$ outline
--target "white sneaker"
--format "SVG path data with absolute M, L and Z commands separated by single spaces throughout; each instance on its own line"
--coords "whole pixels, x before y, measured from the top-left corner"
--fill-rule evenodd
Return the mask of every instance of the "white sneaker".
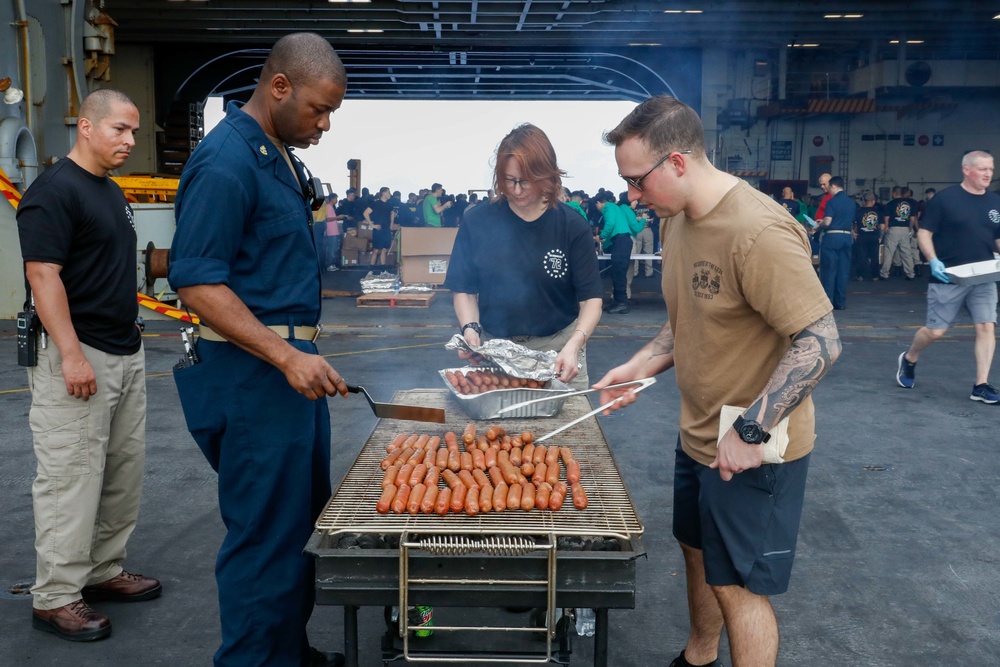
M 335 272 L 339 270 L 338 266 L 332 265 L 325 269 L 329 272 Z

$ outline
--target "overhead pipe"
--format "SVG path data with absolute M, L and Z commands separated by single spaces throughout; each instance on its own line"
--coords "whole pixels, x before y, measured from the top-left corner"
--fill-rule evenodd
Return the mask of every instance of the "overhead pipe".
M 30 75 L 29 42 L 28 24 L 26 11 L 23 0 L 17 0 L 18 20 L 17 24 L 21 31 L 21 54 L 23 65 L 23 78 L 21 82 L 21 89 L 24 95 L 26 124 L 29 130 L 31 126 L 31 117 L 32 101 Z

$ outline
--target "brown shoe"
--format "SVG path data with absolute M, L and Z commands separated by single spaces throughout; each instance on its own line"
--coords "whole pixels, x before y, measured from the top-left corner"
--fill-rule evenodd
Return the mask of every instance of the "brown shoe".
M 159 597 L 162 592 L 162 587 L 159 581 L 153 578 L 122 571 L 119 575 L 102 583 L 84 587 L 82 591 L 83 597 L 89 601 L 103 601 L 134 602 L 150 600 Z
M 61 607 L 49 610 L 33 609 L 32 624 L 33 628 L 44 631 L 53 633 L 66 640 L 80 642 L 97 640 L 109 636 L 112 630 L 110 618 L 92 609 L 86 602 L 81 599 Z

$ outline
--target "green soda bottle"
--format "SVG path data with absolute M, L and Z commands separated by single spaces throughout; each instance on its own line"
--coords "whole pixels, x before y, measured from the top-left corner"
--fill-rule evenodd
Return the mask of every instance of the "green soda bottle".
M 434 626 L 433 619 L 433 607 L 429 606 L 419 606 L 411 608 L 410 625 L 416 628 L 415 633 L 415 637 L 429 637 L 433 635 L 433 630 L 429 628 Z

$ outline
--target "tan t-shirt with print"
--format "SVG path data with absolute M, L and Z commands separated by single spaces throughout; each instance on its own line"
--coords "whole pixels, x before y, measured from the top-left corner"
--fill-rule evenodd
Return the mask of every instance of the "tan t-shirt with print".
M 681 393 L 680 433 L 683 450 L 697 461 L 708 466 L 715 458 L 722 405 L 749 406 L 763 390 L 778 362 L 790 346 L 792 336 L 833 310 L 812 265 L 810 245 L 804 229 L 777 203 L 740 180 L 710 213 L 695 221 L 681 213 L 660 223 L 663 252 L 663 292 L 675 341 L 674 357 L 677 383 Z M 784 457 L 787 462 L 805 456 L 812 448 L 815 437 L 813 399 L 807 398 L 791 414 L 788 432 L 790 441 Z

